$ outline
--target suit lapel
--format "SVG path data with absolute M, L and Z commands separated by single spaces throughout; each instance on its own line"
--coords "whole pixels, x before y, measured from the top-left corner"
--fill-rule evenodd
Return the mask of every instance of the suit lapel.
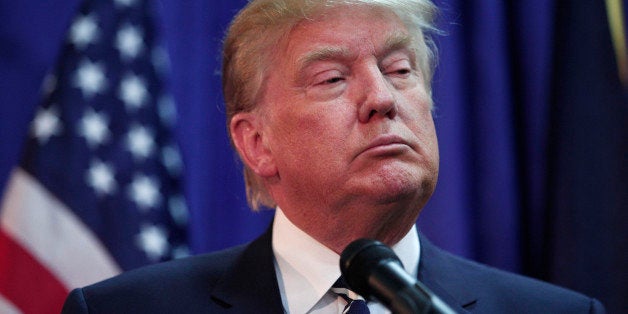
M 226 308 L 235 313 L 242 313 L 258 311 L 262 309 L 266 312 L 271 313 L 282 313 L 284 312 L 275 272 L 273 252 L 272 251 L 272 226 L 264 234 L 245 248 L 242 254 L 232 268 L 227 271 L 212 291 L 211 297 Z
M 276 275 L 272 247 L 272 226 L 265 233 L 246 247 L 234 266 L 229 269 L 213 289 L 211 295 L 212 299 L 234 313 L 246 313 L 262 309 L 269 313 L 284 313 Z M 468 308 L 478 301 L 472 290 L 465 288 L 470 286 L 460 274 L 460 270 L 455 265 L 454 257 L 431 244 L 424 235 L 420 235 L 421 247 L 421 256 L 418 274 L 418 279 L 422 282 L 446 303 L 459 313 L 469 313 Z
M 418 279 L 423 283 L 445 302 L 451 306 L 459 313 L 469 313 L 467 309 L 477 302 L 477 298 L 473 292 L 466 288 L 470 286 L 465 283 L 464 276 L 460 276 L 460 270 L 455 267 L 452 256 L 431 244 L 424 235 L 420 235 L 421 249 L 421 254 L 418 275 Z

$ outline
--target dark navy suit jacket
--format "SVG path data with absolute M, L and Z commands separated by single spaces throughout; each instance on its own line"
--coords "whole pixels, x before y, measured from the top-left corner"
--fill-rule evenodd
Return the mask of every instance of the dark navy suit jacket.
M 248 245 L 239 246 L 223 251 L 174 261 L 141 268 L 87 287 L 73 290 L 65 302 L 62 313 L 284 313 L 275 272 L 270 231 Z M 598 301 L 577 293 L 542 282 L 487 267 L 452 255 L 437 248 L 421 236 L 421 255 L 418 276 L 421 281 L 459 313 L 604 313 L 604 309 Z

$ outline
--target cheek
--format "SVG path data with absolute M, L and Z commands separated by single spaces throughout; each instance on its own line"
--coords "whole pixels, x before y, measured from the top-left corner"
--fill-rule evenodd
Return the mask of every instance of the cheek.
M 431 155 L 438 154 L 436 132 L 429 100 L 428 96 L 423 89 L 421 89 L 407 98 L 408 102 L 403 115 L 407 125 L 415 135 L 423 148 L 430 151 L 426 153 Z
M 424 130 L 426 132 L 433 132 L 434 127 L 431 108 L 431 103 L 427 94 L 422 88 L 417 88 L 406 94 L 403 100 L 403 111 L 405 111 L 404 118 L 408 120 L 414 129 Z
M 275 125 L 278 125 L 277 132 L 276 143 L 281 147 L 282 151 L 288 151 L 293 155 L 292 157 L 311 163 L 315 163 L 320 161 L 337 157 L 339 152 L 341 152 L 348 139 L 351 128 L 345 113 L 343 113 L 338 110 L 332 110 L 326 106 L 315 107 L 316 105 L 309 104 L 307 110 L 295 110 L 283 113 L 280 121 L 276 121 Z
M 419 138 L 423 142 L 427 149 L 429 149 L 437 151 L 437 140 L 435 127 L 433 119 L 430 110 L 425 110 L 420 113 L 421 117 L 417 126 L 416 126 Z
M 434 122 L 432 118 L 431 114 L 428 113 L 423 125 L 421 129 L 422 134 L 419 134 L 419 140 L 421 141 L 428 159 L 429 161 L 435 169 L 434 170 L 438 173 L 439 157 L 439 153 L 438 142 Z
M 309 146 L 309 155 L 316 156 L 322 160 L 329 160 L 338 159 L 342 154 L 345 149 L 350 136 L 351 126 L 342 114 L 338 112 L 325 111 L 327 112 L 314 115 L 307 115 L 300 119 L 300 126 L 303 131 L 303 138 L 307 139 L 309 143 L 303 143 Z

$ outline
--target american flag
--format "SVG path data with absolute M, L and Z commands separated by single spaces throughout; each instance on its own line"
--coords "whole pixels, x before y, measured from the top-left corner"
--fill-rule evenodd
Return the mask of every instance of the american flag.
M 137 0 L 85 1 L 70 26 L 56 65 L 45 80 L 42 89 L 42 100 L 34 116 L 19 165 L 15 168 L 4 192 L 0 213 L 0 313 L 58 313 L 69 290 L 98 281 L 138 266 L 186 255 L 187 210 L 181 187 L 182 162 L 172 132 L 176 118 L 176 111 L 164 79 L 168 69 L 167 57 L 159 39 L 151 2 Z

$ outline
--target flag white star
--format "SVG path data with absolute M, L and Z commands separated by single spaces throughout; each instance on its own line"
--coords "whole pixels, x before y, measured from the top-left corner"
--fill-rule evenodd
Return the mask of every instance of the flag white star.
M 180 155 L 178 150 L 173 145 L 169 145 L 162 148 L 162 161 L 164 165 L 168 171 L 171 175 L 175 176 L 181 173 L 182 163 Z
M 142 126 L 137 125 L 133 125 L 129 131 L 127 135 L 127 147 L 132 154 L 136 159 L 144 159 L 148 157 L 152 154 L 155 147 L 155 142 L 153 136 L 152 131 Z
M 151 61 L 153 65 L 159 74 L 164 75 L 170 72 L 170 62 L 168 54 L 164 48 L 160 46 L 156 46 L 158 47 L 153 48 L 151 55 Z
M 116 7 L 129 7 L 135 5 L 135 4 L 137 0 L 114 0 Z
M 174 196 L 169 199 L 168 206 L 170 214 L 173 219 L 178 225 L 183 226 L 187 225 L 189 217 L 187 206 L 185 200 L 182 196 L 178 195 L 179 196 Z
M 94 148 L 92 147 L 99 145 L 108 140 L 110 136 L 110 132 L 108 128 L 108 118 L 105 114 L 101 114 L 96 112 L 90 108 L 83 116 L 79 123 L 78 129 L 79 135 L 83 136 L 86 140 L 90 147 Z
M 33 134 L 37 139 L 40 144 L 44 144 L 48 142 L 49 138 L 52 136 L 59 135 L 62 130 L 62 126 L 57 111 L 54 107 L 51 107 L 46 109 L 39 109 L 33 121 L 32 126 L 32 130 Z
M 104 163 L 98 160 L 93 160 L 87 173 L 86 178 L 88 185 L 92 187 L 96 191 L 97 195 L 101 196 L 106 195 L 111 195 L 117 188 L 117 184 L 114 178 L 114 172 L 113 168 L 110 164 Z
M 143 39 L 143 35 L 141 29 L 137 27 L 127 24 L 118 30 L 116 37 L 116 47 L 119 51 L 122 59 L 126 61 L 133 58 L 137 57 L 142 50 L 144 46 Z
M 128 189 L 128 193 L 131 200 L 135 202 L 139 209 L 144 212 L 159 205 L 161 201 L 161 197 L 159 191 L 159 182 L 152 177 L 148 177 L 144 175 L 135 175 L 133 180 L 131 184 Z
M 88 60 L 83 60 L 80 64 L 78 69 L 74 78 L 74 86 L 78 88 L 82 91 L 84 97 L 91 98 L 97 93 L 101 93 L 106 88 L 107 82 L 104 74 L 105 70 L 103 65 L 97 63 L 93 63 Z
M 122 80 L 120 84 L 119 92 L 118 97 L 124 102 L 127 109 L 132 111 L 136 110 L 140 108 L 145 104 L 148 99 L 148 94 L 146 85 L 144 80 L 140 77 L 131 74 L 127 74 Z
M 157 107 L 160 119 L 164 124 L 169 126 L 173 126 L 176 120 L 177 114 L 174 99 L 169 95 L 167 94 L 160 97 L 158 101 Z
M 184 245 L 180 245 L 172 249 L 172 256 L 175 260 L 176 259 L 182 258 L 190 256 L 190 251 L 188 246 Z
M 50 95 L 55 90 L 57 86 L 58 80 L 55 74 L 50 73 L 45 76 L 45 77 L 42 83 L 42 87 L 41 88 L 43 96 L 46 97 Z
M 88 44 L 92 43 L 97 39 L 98 35 L 98 28 L 95 17 L 90 15 L 79 17 L 74 21 L 70 29 L 69 37 L 71 42 L 79 49 L 84 49 Z
M 167 234 L 166 230 L 162 227 L 153 225 L 145 225 L 141 227 L 140 233 L 136 237 L 136 243 L 146 254 L 149 259 L 154 262 L 159 260 L 160 258 L 164 256 L 169 249 L 169 244 L 167 238 Z

